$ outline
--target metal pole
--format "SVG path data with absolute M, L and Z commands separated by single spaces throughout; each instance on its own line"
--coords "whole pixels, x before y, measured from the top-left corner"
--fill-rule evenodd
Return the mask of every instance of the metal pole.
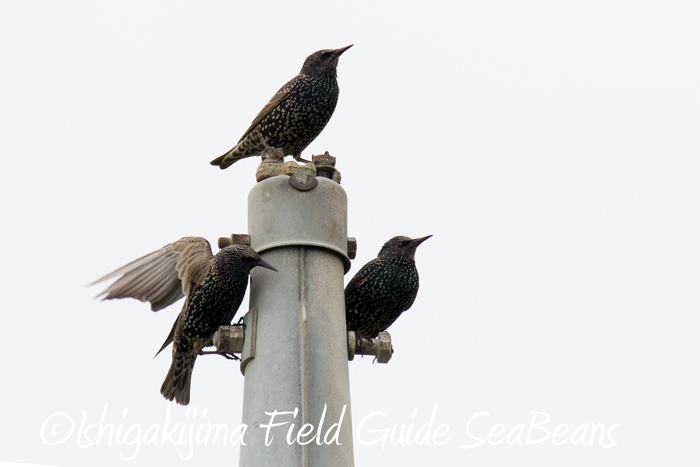
M 349 267 L 347 231 L 347 197 L 342 187 L 330 178 L 318 177 L 316 186 L 306 192 L 294 187 L 306 178 L 302 172 L 301 177 L 280 175 L 262 180 L 251 190 L 248 200 L 249 230 L 252 247 L 280 272 L 252 270 L 249 308 L 257 310 L 254 357 L 245 364 L 243 423 L 248 426 L 240 452 L 240 467 L 280 466 L 301 467 L 354 466 L 353 454 L 343 276 Z M 312 177 L 301 185 L 314 181 Z

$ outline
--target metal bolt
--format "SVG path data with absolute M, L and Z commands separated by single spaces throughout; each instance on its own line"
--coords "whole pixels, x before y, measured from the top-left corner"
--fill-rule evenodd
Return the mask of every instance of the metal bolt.
M 316 166 L 317 176 L 328 178 L 339 184 L 341 179 L 339 170 L 335 169 L 336 159 L 333 155 L 332 157 L 327 151 L 321 155 L 312 155 L 312 163 Z
M 213 342 L 217 349 L 217 350 L 231 354 L 237 353 L 241 353 L 243 348 L 245 336 L 244 326 L 219 326 L 219 328 L 215 333 L 213 337 Z
M 217 352 L 232 354 L 240 354 L 240 372 L 245 375 L 245 367 L 255 356 L 257 321 L 257 308 L 252 308 L 242 319 L 243 323 L 229 326 L 220 326 L 212 337 L 213 345 L 217 348 Z
M 357 243 L 356 238 L 352 237 L 348 237 L 347 240 L 347 253 L 349 258 L 351 259 L 355 259 L 357 251 Z
M 391 335 L 387 332 L 380 332 L 377 337 L 378 342 L 377 363 L 387 363 L 391 358 L 393 354 L 393 348 L 391 342 Z
M 366 338 L 358 339 L 353 331 L 348 331 L 348 359 L 352 361 L 355 355 L 369 355 L 376 356 L 378 363 L 385 364 L 390 360 L 393 354 L 393 348 L 391 342 L 391 335 L 387 332 L 380 332 L 377 338 Z
M 231 234 L 230 237 L 220 237 L 218 240 L 218 245 L 219 249 L 225 248 L 227 246 L 234 244 L 239 244 L 243 245 L 250 246 L 250 236 L 247 234 Z
M 312 155 L 312 161 L 317 167 L 322 166 L 327 167 L 329 166 L 334 168 L 336 163 L 336 158 L 330 155 L 327 150 L 324 154 L 318 155 Z
M 348 334 L 348 360 L 351 361 L 353 360 L 355 355 L 356 349 L 356 339 L 355 334 L 353 331 L 349 331 Z

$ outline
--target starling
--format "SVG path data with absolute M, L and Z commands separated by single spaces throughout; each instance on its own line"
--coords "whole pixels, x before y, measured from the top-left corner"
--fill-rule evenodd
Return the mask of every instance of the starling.
M 185 237 L 108 274 L 96 282 L 123 275 L 103 293 L 106 299 L 131 297 L 151 302 L 153 310 L 162 309 L 185 295 L 185 303 L 168 337 L 158 353 L 173 341 L 172 363 L 161 389 L 163 396 L 169 400 L 175 399 L 178 404 L 185 405 L 189 404 L 191 375 L 196 357 L 204 353 L 203 348 L 211 344 L 211 338 L 220 325 L 228 325 L 235 315 L 245 294 L 250 270 L 258 265 L 277 271 L 266 262 L 250 247 L 236 244 L 227 246 L 213 256 L 209 243 L 202 237 Z
M 256 117 L 235 146 L 223 155 L 211 161 L 212 165 L 225 169 L 240 159 L 261 154 L 264 149 L 271 147 L 283 149 L 284 155 L 292 155 L 297 161 L 309 162 L 301 158 L 301 153 L 320 133 L 331 118 L 337 103 L 339 92 L 337 81 L 337 68 L 339 56 L 353 45 L 341 48 L 320 50 L 307 57 L 298 75 L 286 83 L 272 98 Z
M 161 394 L 168 400 L 175 399 L 178 404 L 185 405 L 189 404 L 191 375 L 196 358 L 201 353 L 204 346 L 219 326 L 230 324 L 243 299 L 247 286 L 249 273 L 256 265 L 277 271 L 262 259 L 253 249 L 244 245 L 231 245 L 222 249 L 211 261 L 211 269 L 202 285 L 197 288 L 189 298 L 183 315 L 178 318 L 174 332 L 172 363 L 161 389 Z
M 416 297 L 419 286 L 419 277 L 415 262 L 415 252 L 417 247 L 432 235 L 415 239 L 403 236 L 397 236 L 386 242 L 376 258 L 364 265 L 349 283 L 345 289 L 346 315 L 347 329 L 367 338 L 377 337 L 378 333 L 386 330 L 402 313 L 410 308 Z

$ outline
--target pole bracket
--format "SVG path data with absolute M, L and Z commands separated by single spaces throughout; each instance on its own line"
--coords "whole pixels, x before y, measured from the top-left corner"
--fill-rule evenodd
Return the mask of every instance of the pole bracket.
M 230 354 L 240 354 L 240 371 L 245 376 L 245 367 L 255 356 L 257 321 L 258 308 L 252 308 L 243 318 L 243 325 L 219 326 L 218 330 L 214 333 L 213 342 L 216 347 L 218 352 L 224 352 Z
M 348 331 L 348 360 L 352 361 L 355 355 L 371 355 L 376 357 L 378 363 L 386 364 L 391 358 L 394 352 L 391 340 L 391 335 L 387 332 L 380 332 L 377 338 L 358 338 L 353 331 Z

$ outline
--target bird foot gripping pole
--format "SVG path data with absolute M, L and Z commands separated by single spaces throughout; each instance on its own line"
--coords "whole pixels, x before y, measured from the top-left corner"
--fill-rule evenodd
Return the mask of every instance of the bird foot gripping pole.
M 353 331 L 348 331 L 348 360 L 352 361 L 356 355 L 366 355 L 375 356 L 378 363 L 386 364 L 391 358 L 394 352 L 391 340 L 391 335 L 387 332 L 380 332 L 377 338 L 358 338 Z
M 353 454 L 343 276 L 349 269 L 355 246 L 347 237 L 347 196 L 339 183 L 341 174 L 334 168 L 335 158 L 326 154 L 313 157 L 313 162 L 305 165 L 268 158 L 262 162 L 256 176 L 259 183 L 250 191 L 248 203 L 250 246 L 279 271 L 275 276 L 259 274 L 254 268 L 251 274 L 250 308 L 257 310 L 254 332 L 248 322 L 244 327 L 246 345 L 250 338 L 255 339 L 245 366 L 243 422 L 248 428 L 240 453 L 241 467 L 278 466 L 305 467 L 354 466 Z M 242 349 L 242 360 L 246 360 L 246 350 Z
M 240 371 L 244 376 L 246 366 L 255 356 L 255 350 L 257 323 L 257 309 L 253 308 L 242 319 L 242 323 L 229 326 L 220 326 L 213 336 L 213 343 L 216 347 L 218 353 L 231 355 L 240 354 Z

